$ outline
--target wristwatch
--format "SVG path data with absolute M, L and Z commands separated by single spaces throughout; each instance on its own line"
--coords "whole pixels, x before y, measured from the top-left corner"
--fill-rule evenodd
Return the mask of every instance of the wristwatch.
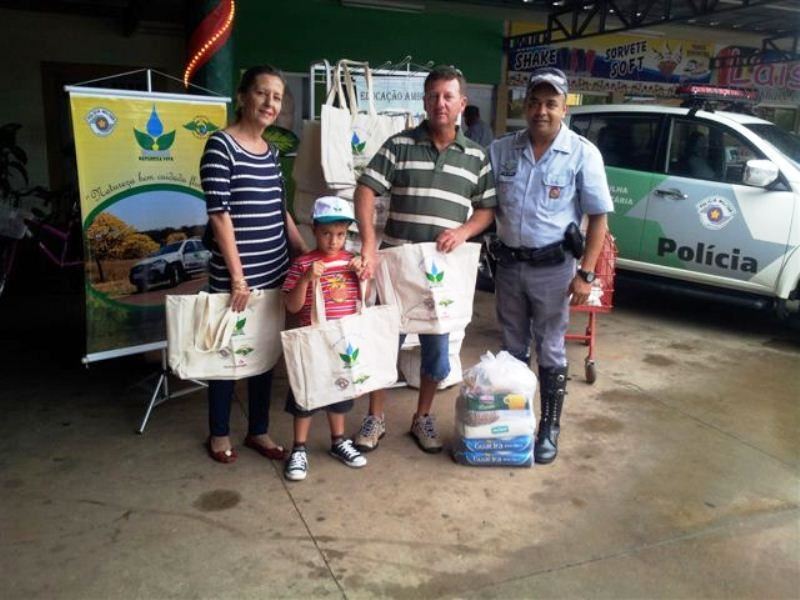
M 579 268 L 576 273 L 587 283 L 591 283 L 595 280 L 596 276 L 595 272 L 591 271 L 586 271 Z

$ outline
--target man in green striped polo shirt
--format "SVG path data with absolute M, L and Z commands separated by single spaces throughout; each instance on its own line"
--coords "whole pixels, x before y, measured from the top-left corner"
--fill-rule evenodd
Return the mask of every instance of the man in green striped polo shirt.
M 427 118 L 421 125 L 389 138 L 373 158 L 359 179 L 354 198 L 362 245 L 363 279 L 372 278 L 376 262 L 377 245 L 374 224 L 375 196 L 390 194 L 389 216 L 382 242 L 383 248 L 409 243 L 436 242 L 439 251 L 448 252 L 485 230 L 493 221 L 496 202 L 493 174 L 487 152 L 465 136 L 456 123 L 467 103 L 465 79 L 460 71 L 452 67 L 437 67 L 426 77 L 424 102 Z M 413 418 L 411 432 L 421 449 L 427 452 L 439 452 L 442 447 L 430 412 L 438 384 L 450 374 L 448 335 L 419 335 L 422 354 L 418 406 Z M 384 405 L 385 391 L 371 394 L 369 412 L 356 439 L 356 445 L 367 451 L 374 449 L 385 432 Z

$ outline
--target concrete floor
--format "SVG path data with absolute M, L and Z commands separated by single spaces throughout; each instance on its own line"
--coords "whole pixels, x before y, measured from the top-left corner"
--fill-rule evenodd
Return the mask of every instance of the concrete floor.
M 0 307 L 2 370 L 0 437 L 0 566 L 4 598 L 629 598 L 797 598 L 800 594 L 800 340 L 768 318 L 742 310 L 644 295 L 633 290 L 618 296 L 615 313 L 600 316 L 598 383 L 589 387 L 582 378 L 583 346 L 569 345 L 574 370 L 563 422 L 561 452 L 555 464 L 528 469 L 472 468 L 455 465 L 447 453 L 431 456 L 419 452 L 406 434 L 416 392 L 393 390 L 388 415 L 389 433 L 363 470 L 350 470 L 326 456 L 327 432 L 323 417 L 313 424 L 309 480 L 291 485 L 283 480 L 280 466 L 244 448 L 236 465 L 211 463 L 201 447 L 207 430 L 204 395 L 191 394 L 158 407 L 144 437 L 132 433 L 144 409 L 145 391 L 132 385 L 155 367 L 140 356 L 99 363 L 87 371 L 77 367 L 75 319 L 59 345 L 47 328 L 63 320 L 64 306 L 37 311 L 39 328 L 30 328 L 31 301 L 6 297 Z M 461 358 L 465 367 L 499 344 L 491 296 L 480 292 Z M 290 443 L 291 419 L 281 410 L 286 378 L 278 379 L 272 431 L 277 440 Z M 452 439 L 454 387 L 440 394 L 436 407 L 445 441 Z M 241 410 L 235 406 L 231 425 L 238 441 L 246 426 Z M 353 432 L 366 408 L 362 399 L 347 420 Z

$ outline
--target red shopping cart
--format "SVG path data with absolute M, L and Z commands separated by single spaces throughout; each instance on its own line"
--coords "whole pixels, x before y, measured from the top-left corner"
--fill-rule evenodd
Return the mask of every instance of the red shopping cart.
M 607 231 L 602 248 L 595 268 L 596 278 L 593 284 L 593 291 L 587 304 L 571 307 L 571 313 L 587 313 L 588 320 L 584 335 L 572 333 L 565 335 L 566 341 L 580 341 L 589 347 L 588 354 L 585 360 L 585 376 L 587 383 L 591 384 L 596 381 L 595 346 L 596 340 L 597 314 L 610 312 L 613 305 L 613 300 L 615 273 L 615 265 L 617 250 L 613 236 Z

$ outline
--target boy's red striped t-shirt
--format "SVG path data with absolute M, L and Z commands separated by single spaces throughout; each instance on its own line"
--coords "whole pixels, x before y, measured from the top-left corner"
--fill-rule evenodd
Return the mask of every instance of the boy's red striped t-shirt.
M 316 249 L 294 259 L 289 269 L 282 288 L 287 293 L 295 287 L 302 276 L 311 266 L 313 262 L 321 260 L 326 263 L 326 269 L 320 279 L 325 305 L 325 312 L 327 320 L 334 320 L 355 313 L 357 309 L 357 302 L 359 298 L 359 286 L 358 277 L 348 266 L 354 255 L 344 250 L 333 256 L 327 256 Z M 298 315 L 299 321 L 301 326 L 311 325 L 311 312 L 313 289 L 313 283 L 309 283 L 307 290 L 304 304 Z M 341 263 L 332 266 L 328 263 Z

